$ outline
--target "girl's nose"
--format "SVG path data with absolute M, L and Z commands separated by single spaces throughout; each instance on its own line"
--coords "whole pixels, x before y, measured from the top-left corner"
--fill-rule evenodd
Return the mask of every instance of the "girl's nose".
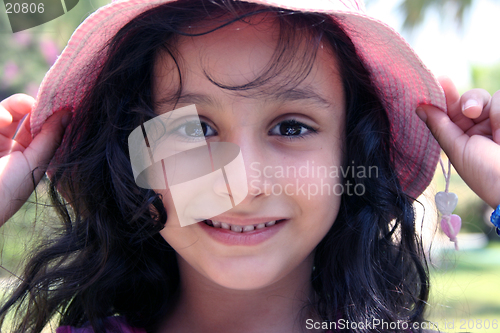
M 218 197 L 229 197 L 233 207 L 241 202 L 247 197 L 255 197 L 264 194 L 263 188 L 260 188 L 263 181 L 258 171 L 262 162 L 262 149 L 256 149 L 251 145 L 247 145 L 241 147 L 232 142 L 214 142 L 208 144 L 212 161 L 212 169 L 217 175 L 213 183 L 213 190 Z
M 265 185 L 273 180 L 269 179 L 266 179 L 262 171 L 263 168 L 270 163 L 271 158 L 269 155 L 269 151 L 264 142 L 257 134 L 242 131 L 237 135 L 233 135 L 232 142 L 238 145 L 241 151 L 246 175 L 246 182 L 248 189 L 248 197 L 255 197 L 263 195 L 268 195 L 267 191 L 269 186 Z

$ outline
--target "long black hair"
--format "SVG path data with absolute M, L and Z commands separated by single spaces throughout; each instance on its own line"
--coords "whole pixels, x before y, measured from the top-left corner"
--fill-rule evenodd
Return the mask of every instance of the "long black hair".
M 413 201 L 401 188 L 393 162 L 400 152 L 393 147 L 387 111 L 369 73 L 356 53 L 355 47 L 333 18 L 321 14 L 303 13 L 229 0 L 182 0 L 159 6 L 140 15 L 123 27 L 88 67 L 98 78 L 75 109 L 73 118 L 54 161 L 49 191 L 52 202 L 62 222 L 59 231 L 38 247 L 27 264 L 20 284 L 0 310 L 0 328 L 5 325 L 7 313 L 15 313 L 14 330 L 18 332 L 39 332 L 54 318 L 62 325 L 82 326 L 88 322 L 96 332 L 105 332 L 107 316 L 123 315 L 129 324 L 152 331 L 176 300 L 179 283 L 179 274 L 175 252 L 159 234 L 168 217 L 160 196 L 152 190 L 141 189 L 135 184 L 128 154 L 127 139 L 132 130 L 155 115 L 152 88 L 155 61 L 159 54 L 168 54 L 175 62 L 179 76 L 181 72 L 176 53 L 176 36 L 190 34 L 189 26 L 202 26 L 204 21 L 220 22 L 217 28 L 261 14 L 275 19 L 280 29 L 280 37 L 269 66 L 254 80 L 241 86 L 227 86 L 206 75 L 217 86 L 237 92 L 256 91 L 273 83 L 283 86 L 300 83 L 310 71 L 321 43 L 327 43 L 337 58 L 344 89 L 346 109 L 344 165 L 375 166 L 378 171 L 377 177 L 353 178 L 348 174 L 344 181 L 364 185 L 365 193 L 361 196 L 343 195 L 338 219 L 316 249 L 311 281 L 315 294 L 309 305 L 324 321 L 335 321 L 341 318 L 354 322 L 377 319 L 389 322 L 422 322 L 428 294 L 428 275 L 421 245 L 415 231 Z M 383 330 L 379 329 L 356 329 L 361 333 Z M 295 43 L 307 43 L 307 47 L 297 48 Z M 181 75 L 177 94 L 182 93 Z

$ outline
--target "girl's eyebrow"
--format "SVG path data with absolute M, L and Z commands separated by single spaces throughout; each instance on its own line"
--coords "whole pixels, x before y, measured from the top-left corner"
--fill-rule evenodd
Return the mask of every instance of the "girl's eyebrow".
M 211 97 L 210 95 L 194 93 L 186 93 L 188 94 L 183 94 L 179 96 L 174 96 L 170 95 L 159 100 L 154 104 L 159 108 L 171 106 L 173 104 L 195 104 L 214 105 L 221 106 L 218 100 Z
M 330 107 L 333 105 L 324 98 L 312 90 L 305 88 L 292 88 L 286 90 L 282 92 L 278 92 L 271 95 L 274 99 L 285 102 L 288 101 L 304 101 L 308 100 L 313 102 L 316 104 L 320 104 L 325 107 Z
M 295 87 L 281 91 L 275 91 L 271 92 L 259 91 L 258 93 L 254 94 L 243 95 L 242 97 L 253 99 L 257 99 L 261 98 L 267 101 L 289 102 L 294 101 L 309 101 L 317 105 L 328 108 L 332 106 L 332 104 L 311 89 Z M 222 105 L 220 100 L 210 95 L 199 93 L 187 93 L 177 97 L 172 97 L 170 96 L 162 99 L 156 103 L 159 108 L 165 105 L 172 105 L 173 103 L 180 104 L 201 104 L 221 107 Z

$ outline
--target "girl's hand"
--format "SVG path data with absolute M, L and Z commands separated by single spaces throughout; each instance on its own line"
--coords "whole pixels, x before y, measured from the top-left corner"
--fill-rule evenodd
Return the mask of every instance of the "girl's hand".
M 437 108 L 429 105 L 421 105 L 417 110 L 417 114 L 425 122 L 461 177 L 475 193 L 491 206 L 495 208 L 500 204 L 500 91 L 496 92 L 492 98 L 488 92 L 479 88 L 468 91 L 461 96 L 449 78 L 444 77 L 439 80 L 445 92 L 448 109 L 448 115 Z
M 12 216 L 23 204 L 27 200 L 45 172 L 44 166 L 48 165 L 61 141 L 65 126 L 69 121 L 69 112 L 57 112 L 47 120 L 39 134 L 33 140 L 30 131 L 30 115 L 34 101 L 32 97 L 22 94 L 16 94 L 0 102 L 0 226 Z M 25 115 L 27 116 L 20 127 L 14 139 L 12 139 L 20 123 Z

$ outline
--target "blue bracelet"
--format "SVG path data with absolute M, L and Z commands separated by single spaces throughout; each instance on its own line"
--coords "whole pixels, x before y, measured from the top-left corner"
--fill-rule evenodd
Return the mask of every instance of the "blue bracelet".
M 496 227 L 496 232 L 500 237 L 500 204 L 492 214 L 490 220 L 492 224 Z

